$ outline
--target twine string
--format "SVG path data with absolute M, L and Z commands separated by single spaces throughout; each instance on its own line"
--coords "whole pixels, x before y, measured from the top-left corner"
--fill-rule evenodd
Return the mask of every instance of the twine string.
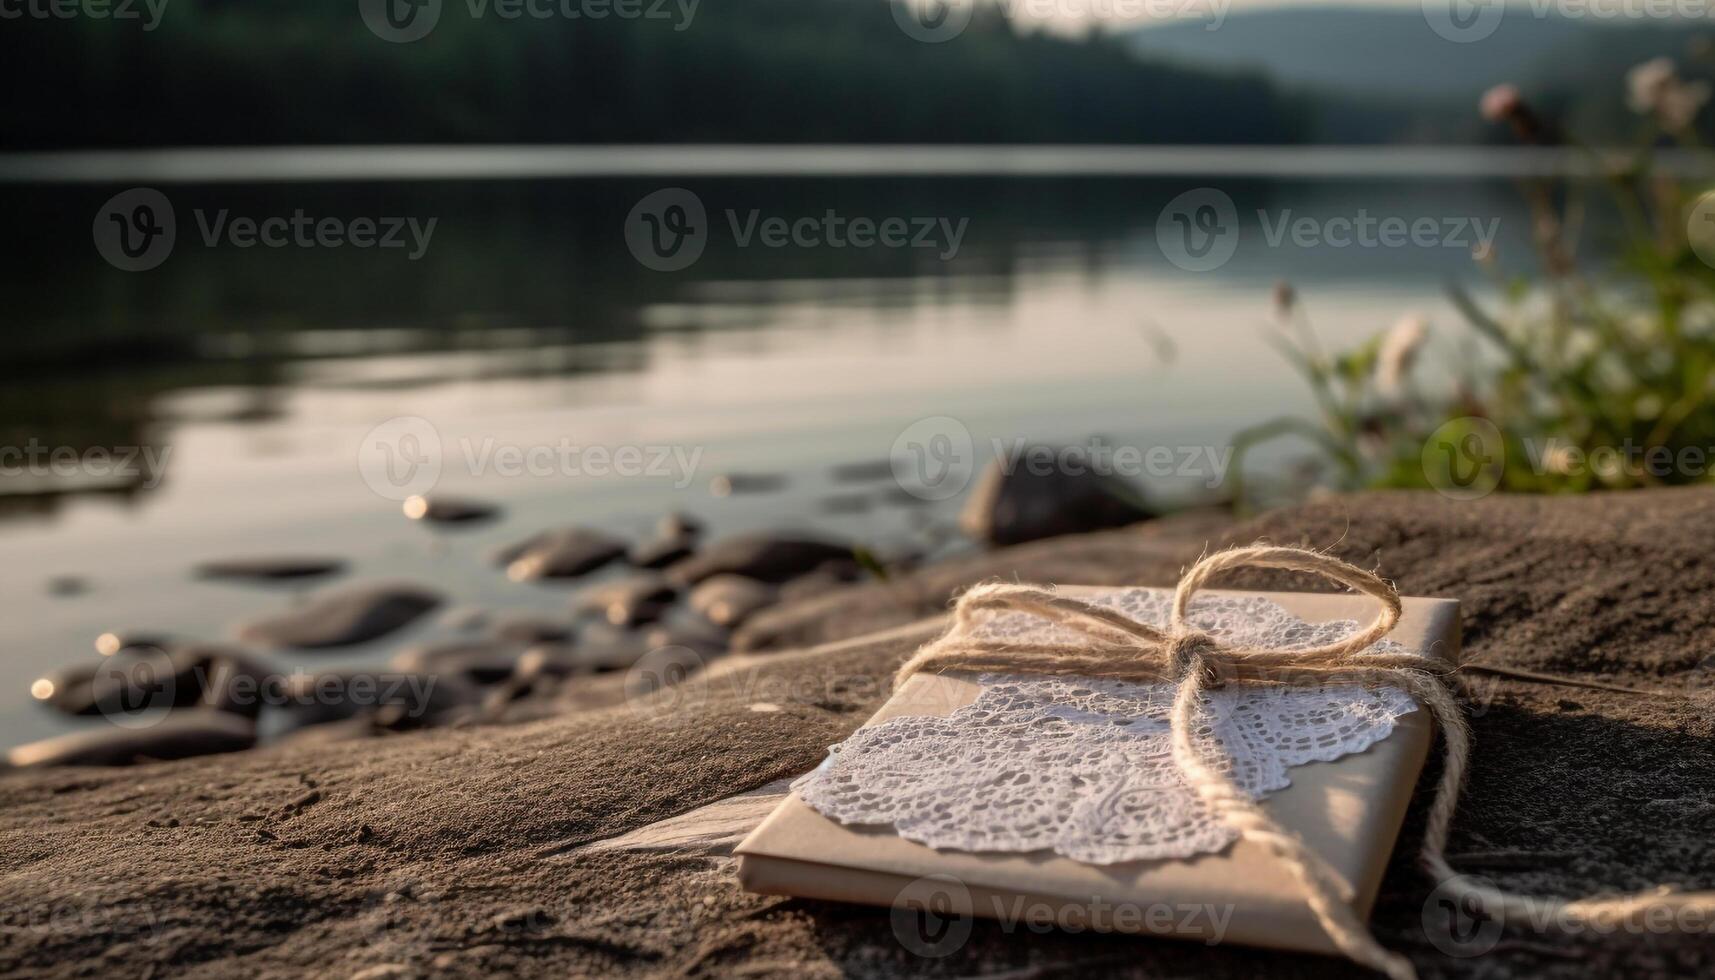
M 1451 666 L 1420 654 L 1369 650 L 1398 624 L 1403 609 L 1397 589 L 1379 576 L 1325 554 L 1304 549 L 1256 545 L 1224 551 L 1202 558 L 1178 582 L 1167 628 L 1135 621 L 1119 612 L 1038 586 L 993 584 L 974 586 L 957 601 L 952 630 L 919 650 L 895 675 L 895 688 L 920 671 L 961 670 L 1090 676 L 1137 681 L 1167 681 L 1177 685 L 1170 721 L 1173 760 L 1188 782 L 1222 821 L 1282 860 L 1303 888 L 1308 905 L 1334 945 L 1349 958 L 1398 980 L 1416 980 L 1411 961 L 1381 945 L 1354 911 L 1352 886 L 1295 834 L 1277 823 L 1233 781 L 1224 748 L 1209 732 L 1200 732 L 1195 719 L 1205 691 L 1226 684 L 1348 683 L 1401 686 L 1429 710 L 1439 727 L 1445 749 L 1443 769 L 1428 816 L 1419 862 L 1445 894 L 1506 922 L 1604 924 L 1655 910 L 1715 912 L 1715 892 L 1680 892 L 1666 886 L 1645 892 L 1567 900 L 1510 893 L 1457 874 L 1445 859 L 1445 847 L 1467 770 L 1470 732 L 1447 679 Z M 1277 568 L 1317 574 L 1375 598 L 1380 610 L 1371 624 L 1337 641 L 1306 649 L 1255 649 L 1230 645 L 1188 623 L 1190 600 L 1218 574 L 1237 567 Z M 976 614 L 986 610 L 1026 613 L 1080 633 L 1074 642 L 1024 643 L 975 637 Z

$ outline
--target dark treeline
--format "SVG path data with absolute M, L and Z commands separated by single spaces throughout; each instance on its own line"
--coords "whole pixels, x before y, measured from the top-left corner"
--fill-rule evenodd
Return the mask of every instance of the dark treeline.
M 920 43 L 901 31 L 886 0 L 705 0 L 688 9 L 688 0 L 642 0 L 637 9 L 660 16 L 603 19 L 501 18 L 492 0 L 445 0 L 433 32 L 414 43 L 388 44 L 367 29 L 354 0 L 313 5 L 298 0 L 171 0 L 151 32 L 136 21 L 21 19 L 4 24 L 0 79 L 6 89 L 0 135 L 8 149 L 184 145 L 472 142 L 1097 142 L 1282 143 L 1302 137 L 1302 112 L 1259 75 L 1219 75 L 1142 61 L 1109 39 L 1079 40 L 1019 32 L 994 11 L 981 11 L 960 37 L 943 44 Z

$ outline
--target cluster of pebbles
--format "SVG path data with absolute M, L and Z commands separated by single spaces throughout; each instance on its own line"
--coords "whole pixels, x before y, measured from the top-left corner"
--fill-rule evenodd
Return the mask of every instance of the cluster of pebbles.
M 548 699 L 569 679 L 629 669 L 653 651 L 680 650 L 698 664 L 726 652 L 731 630 L 779 599 L 785 586 L 853 581 L 863 574 L 850 546 L 808 538 L 754 533 L 705 543 L 698 520 L 672 513 L 644 541 L 628 542 L 586 527 L 545 530 L 496 553 L 492 560 L 512 582 L 576 579 L 623 564 L 627 571 L 575 592 L 568 616 L 451 609 L 441 619 L 460 637 L 404 650 L 381 668 L 290 671 L 251 651 L 339 651 L 382 639 L 445 607 L 444 595 L 418 585 L 387 582 L 353 584 L 316 593 L 286 610 L 249 621 L 237 628 L 238 645 L 212 644 L 156 635 L 103 634 L 96 643 L 101 659 L 34 680 L 30 693 L 42 706 L 72 716 L 111 723 L 11 749 L 5 760 L 12 765 L 121 765 L 242 750 L 254 746 L 265 732 L 276 738 L 345 738 L 494 718 L 522 699 Z M 196 568 L 198 578 L 242 582 L 310 580 L 342 573 L 347 564 L 337 559 L 298 556 L 213 562 Z M 498 508 L 475 501 L 413 499 L 405 504 L 406 517 L 438 524 L 490 520 Z
M 420 586 L 396 583 L 355 584 L 316 594 L 289 609 L 241 625 L 236 648 L 155 636 L 104 635 L 96 644 L 103 660 L 35 680 L 30 693 L 46 707 L 77 717 L 102 717 L 114 723 L 14 748 L 5 758 L 12 765 L 119 765 L 240 750 L 256 745 L 261 730 L 276 738 L 353 738 L 411 728 L 529 715 L 513 709 L 522 701 L 547 701 L 572 679 L 631 669 L 660 653 L 683 660 L 676 677 L 727 651 L 732 631 L 772 604 L 857 578 L 880 565 L 866 550 L 810 538 L 758 533 L 703 543 L 701 524 L 689 515 L 670 514 L 642 541 L 628 542 L 598 530 L 576 526 L 544 530 L 495 553 L 494 564 L 514 583 L 575 579 L 622 564 L 628 571 L 579 590 L 566 617 L 453 610 L 442 619 L 460 638 L 404 650 L 382 669 L 285 671 L 250 650 L 344 650 L 387 637 L 445 605 L 443 595 Z M 997 546 L 1119 526 L 1151 517 L 1133 489 L 1091 471 L 1004 469 L 996 462 L 975 481 L 958 521 L 966 538 Z M 200 578 L 244 582 L 314 580 L 346 571 L 339 558 L 293 557 L 212 562 L 195 570 Z M 499 516 L 499 507 L 481 501 L 414 497 L 403 505 L 408 519 L 443 525 L 481 524 Z M 714 496 L 775 489 L 779 478 L 738 475 L 716 478 Z M 839 482 L 877 481 L 893 473 L 885 462 L 847 466 L 834 474 Z

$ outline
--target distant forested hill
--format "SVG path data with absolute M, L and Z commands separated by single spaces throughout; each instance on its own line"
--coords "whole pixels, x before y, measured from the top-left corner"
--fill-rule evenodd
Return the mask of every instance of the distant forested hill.
M 1383 10 L 1346 7 L 1276 9 L 1232 14 L 1214 32 L 1191 20 L 1140 29 L 1125 34 L 1131 49 L 1147 60 L 1209 71 L 1261 71 L 1293 94 L 1301 95 L 1311 110 L 1311 139 L 1320 142 L 1471 142 L 1495 135 L 1477 119 L 1474 108 L 1482 92 L 1500 82 L 1515 82 L 1536 102 L 1592 139 L 1624 139 L 1638 122 L 1624 109 L 1624 75 L 1636 63 L 1661 55 L 1676 58 L 1691 75 L 1709 75 L 1708 55 L 1694 56 L 1696 39 L 1715 37 L 1715 22 L 1657 21 L 1626 23 L 1594 18 L 1535 17 L 1529 2 L 1510 5 L 1491 36 L 1456 44 L 1436 34 L 1419 9 Z
M 941 45 L 916 42 L 899 29 L 886 0 L 703 0 L 680 30 L 684 0 L 642 0 L 642 9 L 662 8 L 669 18 L 500 19 L 489 0 L 486 14 L 474 18 L 470 0 L 445 0 L 433 33 L 413 43 L 388 44 L 367 30 L 354 0 L 170 0 L 155 31 L 111 20 L 10 20 L 0 32 L 0 140 L 7 149 L 167 145 L 486 142 L 975 142 L 1282 143 L 1300 139 L 1303 112 L 1258 74 L 1163 66 L 1138 60 L 1119 39 L 1076 40 L 1017 33 L 1000 15 L 982 11 L 960 37 Z

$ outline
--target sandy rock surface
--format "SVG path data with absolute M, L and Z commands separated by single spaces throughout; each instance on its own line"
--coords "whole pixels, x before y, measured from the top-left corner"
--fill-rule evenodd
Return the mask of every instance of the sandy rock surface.
M 981 922 L 954 956 L 922 960 L 899 945 L 884 910 L 745 894 L 736 885 L 728 852 L 740 817 L 764 806 L 749 794 L 807 770 L 884 699 L 887 675 L 916 639 L 851 640 L 943 609 L 953 588 L 989 577 L 1080 583 L 1169 584 L 1205 547 L 1267 539 L 1320 546 L 1395 578 L 1406 593 L 1457 596 L 1465 605 L 1467 659 L 1670 689 L 1688 696 L 1662 699 L 1475 677 L 1473 774 L 1450 847 L 1455 864 L 1512 888 L 1567 895 L 1663 882 L 1715 888 L 1709 841 L 1715 822 L 1715 531 L 1715 495 L 1701 489 L 1568 499 L 1499 498 L 1456 504 L 1432 495 L 1383 494 L 1331 499 L 1233 527 L 1197 516 L 1010 549 L 768 610 L 744 625 L 753 653 L 714 661 L 703 676 L 643 699 L 624 698 L 624 673 L 588 678 L 552 717 L 409 733 L 357 742 L 305 741 L 231 755 L 133 768 L 0 773 L 0 975 L 304 976 L 786 976 L 1227 977 L 1366 975 L 1340 960 L 1122 937 L 1014 934 Z M 1706 976 L 1715 971 L 1715 939 L 1658 935 L 1574 938 L 1511 932 L 1484 958 L 1447 957 L 1430 942 L 1423 923 L 1430 886 L 1411 860 L 1427 795 L 1420 790 L 1374 915 L 1378 938 L 1412 956 L 1425 976 Z M 1301 587 L 1311 584 L 1266 573 L 1239 585 Z

